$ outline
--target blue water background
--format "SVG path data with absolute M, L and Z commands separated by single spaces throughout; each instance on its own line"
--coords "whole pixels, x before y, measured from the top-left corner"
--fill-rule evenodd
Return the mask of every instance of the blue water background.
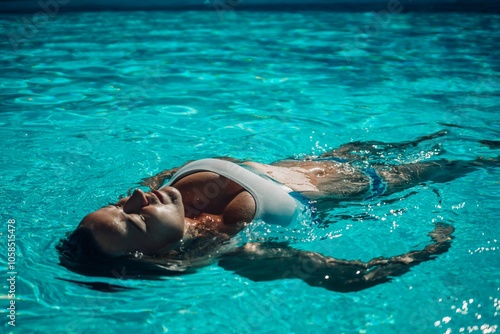
M 388 283 L 356 293 L 338 293 L 311 287 L 296 279 L 255 283 L 212 265 L 193 275 L 171 277 L 158 281 L 89 278 L 75 274 L 59 266 L 55 245 L 86 214 L 136 187 L 140 179 L 195 158 L 226 156 L 270 162 L 291 156 L 318 154 L 352 140 L 404 141 L 446 128 L 450 134 L 403 153 L 380 158 L 401 163 L 433 159 L 436 149 L 446 151 L 441 157 L 452 159 L 473 159 L 478 156 L 495 157 L 500 153 L 479 144 L 478 139 L 500 140 L 499 102 L 500 24 L 498 16 L 486 14 L 405 13 L 382 16 L 373 13 L 317 12 L 298 13 L 235 11 L 222 12 L 114 12 L 58 14 L 32 33 L 21 18 L 33 19 L 29 14 L 0 16 L 1 36 L 24 28 L 24 43 L 14 44 L 6 38 L 0 39 L 0 123 L 2 174 L 1 203 L 2 235 L 0 257 L 4 269 L 7 261 L 6 226 L 8 219 L 16 219 L 17 329 L 6 325 L 7 283 L 1 283 L 3 331 L 25 333 L 116 333 L 125 328 L 141 333 L 421 333 L 498 332 L 500 304 L 498 209 L 500 205 L 499 170 L 481 169 L 447 184 L 425 184 L 391 197 L 403 199 L 387 205 L 378 200 L 348 203 L 327 213 L 332 224 L 324 228 L 277 231 L 262 226 L 241 235 L 242 240 L 274 236 L 291 241 L 295 247 L 341 258 L 366 260 L 378 256 L 389 256 L 423 248 L 436 221 L 455 225 L 455 239 L 449 252 Z M 57 278 L 113 283 L 137 289 L 112 294 L 90 290 Z

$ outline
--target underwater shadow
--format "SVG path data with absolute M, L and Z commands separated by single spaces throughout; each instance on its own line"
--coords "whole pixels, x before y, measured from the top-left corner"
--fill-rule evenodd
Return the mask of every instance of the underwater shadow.
M 125 291 L 130 290 L 139 290 L 136 288 L 134 288 L 117 285 L 108 283 L 100 282 L 91 282 L 81 281 L 56 277 L 56 279 L 67 282 L 73 283 L 79 286 L 91 289 L 92 290 L 103 292 L 112 293 Z

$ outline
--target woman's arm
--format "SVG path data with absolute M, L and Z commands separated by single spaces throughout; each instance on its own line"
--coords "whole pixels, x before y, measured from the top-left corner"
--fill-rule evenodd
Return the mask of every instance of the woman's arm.
M 420 251 L 414 251 L 401 255 L 388 258 L 375 258 L 368 262 L 341 260 L 324 256 L 318 253 L 301 251 L 279 243 L 250 243 L 226 255 L 219 261 L 219 265 L 224 268 L 254 281 L 267 281 L 279 279 L 297 278 L 301 279 L 309 285 L 323 287 L 329 290 L 343 292 L 359 291 L 391 280 L 391 277 L 400 276 L 406 273 L 414 266 L 426 261 L 433 260 L 435 256 L 446 252 L 450 247 L 454 229 L 451 225 L 440 224 L 429 234 L 433 242 Z

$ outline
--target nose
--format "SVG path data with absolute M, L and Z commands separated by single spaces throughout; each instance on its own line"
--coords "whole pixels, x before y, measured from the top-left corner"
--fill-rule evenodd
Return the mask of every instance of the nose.
M 139 189 L 136 189 L 123 206 L 123 211 L 126 213 L 139 213 L 143 207 L 149 205 L 149 202 L 143 191 Z

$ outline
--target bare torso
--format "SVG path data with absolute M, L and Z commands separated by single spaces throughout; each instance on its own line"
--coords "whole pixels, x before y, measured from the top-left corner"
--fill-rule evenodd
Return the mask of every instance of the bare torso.
M 347 163 L 340 163 L 332 161 L 307 161 L 285 160 L 269 165 L 252 162 L 244 163 L 253 168 L 298 192 L 312 199 L 316 199 L 326 197 L 339 199 L 354 199 L 364 197 L 369 189 L 370 181 L 367 176 Z

